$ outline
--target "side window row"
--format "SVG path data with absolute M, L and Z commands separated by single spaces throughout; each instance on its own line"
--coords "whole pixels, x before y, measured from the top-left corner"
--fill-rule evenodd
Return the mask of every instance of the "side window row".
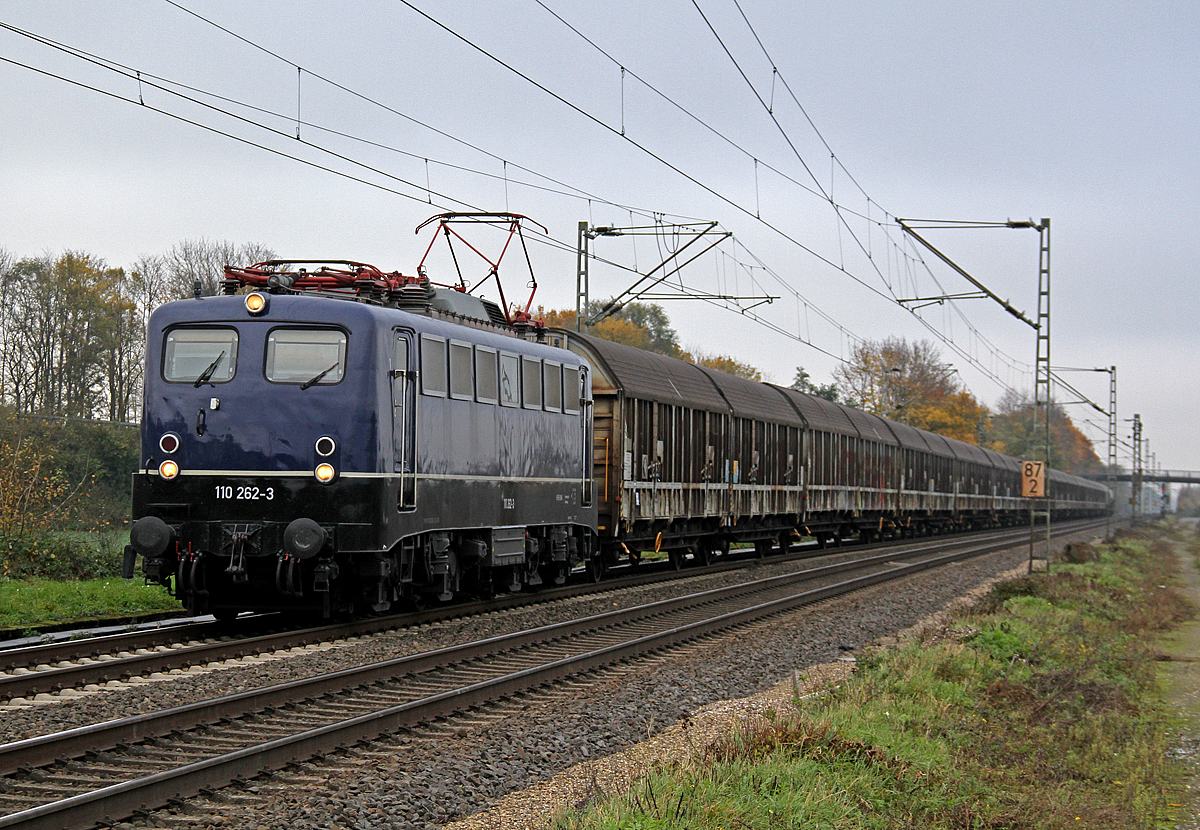
M 580 368 L 552 361 L 504 352 L 490 347 L 470 344 L 432 335 L 421 334 L 421 389 L 424 394 L 509 407 L 520 407 L 573 414 L 579 411 L 580 389 Z

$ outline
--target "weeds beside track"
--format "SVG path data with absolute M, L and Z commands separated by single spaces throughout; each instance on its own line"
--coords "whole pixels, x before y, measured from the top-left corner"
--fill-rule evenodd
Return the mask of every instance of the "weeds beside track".
M 1159 529 L 1122 535 L 1075 557 L 1086 560 L 997 585 L 983 602 L 949 627 L 861 658 L 855 675 L 839 686 L 747 724 L 738 734 L 662 768 L 625 794 L 589 809 L 560 816 L 554 826 L 565 829 L 836 827 L 843 828 L 1152 828 L 1168 826 L 1179 803 L 1172 793 L 1179 772 L 1169 759 L 1171 715 L 1159 700 L 1156 637 L 1196 611 L 1172 585 L 1177 569 L 1172 544 L 1200 550 L 1195 534 Z

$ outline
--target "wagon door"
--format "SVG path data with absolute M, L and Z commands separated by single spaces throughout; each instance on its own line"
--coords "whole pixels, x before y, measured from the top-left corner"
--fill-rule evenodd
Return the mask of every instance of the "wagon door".
M 415 465 L 416 417 L 414 373 L 410 362 L 415 354 L 412 348 L 412 333 L 405 331 L 397 331 L 392 358 L 393 455 L 394 472 L 399 474 L 400 484 L 398 499 L 398 510 L 415 508 Z

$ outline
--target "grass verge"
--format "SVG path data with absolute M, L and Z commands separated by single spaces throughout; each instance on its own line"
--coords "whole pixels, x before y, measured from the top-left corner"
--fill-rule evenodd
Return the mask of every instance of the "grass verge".
M 560 830 L 730 830 L 738 828 L 1152 828 L 1170 826 L 1178 771 L 1168 763 L 1169 717 L 1159 698 L 1153 642 L 1158 634 L 1196 612 L 1171 586 L 1176 564 L 1166 534 L 1196 549 L 1196 536 L 1158 529 L 1122 536 L 1107 544 L 1074 552 L 1079 562 L 998 585 L 978 607 L 959 616 L 951 628 L 861 658 L 854 676 L 839 687 L 805 699 L 692 756 L 665 765 L 623 795 L 554 818 Z
M 15 580 L 0 580 L 0 629 L 36 629 L 40 626 L 104 619 L 131 617 L 179 610 L 179 602 L 169 595 L 164 587 L 155 585 L 145 586 L 141 580 L 126 580 L 118 578 L 62 581 L 39 578 Z
M 94 620 L 137 616 L 179 610 L 179 604 L 160 586 L 145 586 L 140 579 L 126 580 L 119 577 L 124 544 L 128 539 L 126 530 L 106 530 L 91 532 L 45 532 L 0 539 L 0 629 L 19 630 Z

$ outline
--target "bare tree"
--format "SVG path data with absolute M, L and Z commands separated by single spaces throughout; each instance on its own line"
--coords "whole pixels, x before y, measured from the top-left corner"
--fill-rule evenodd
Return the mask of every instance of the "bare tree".
M 16 260 L 7 250 L 0 248 L 0 405 L 10 405 L 14 404 L 12 387 L 14 366 L 13 344 L 13 330 L 11 324 L 14 311 L 11 296 L 11 286 L 12 270 Z
M 979 443 L 987 421 L 987 412 L 955 376 L 954 367 L 942 362 L 939 350 L 929 341 L 910 343 L 903 338 L 892 337 L 881 341 L 866 341 L 856 346 L 849 361 L 835 369 L 835 376 L 850 405 L 917 427 L 972 443 Z
M 954 369 L 941 361 L 941 354 L 931 342 L 926 340 L 913 343 L 899 337 L 890 337 L 879 341 L 864 341 L 854 346 L 849 360 L 835 368 L 834 374 L 840 388 L 844 390 L 847 402 L 863 410 L 891 417 L 913 401 L 943 399 L 962 391 L 961 385 L 954 376 Z
M 179 242 L 163 257 L 169 278 L 170 292 L 176 299 L 193 296 L 197 283 L 203 296 L 209 296 L 220 293 L 225 265 L 247 265 L 273 258 L 275 254 L 267 247 L 252 243 L 237 245 L 227 241 L 212 241 L 203 238 Z

